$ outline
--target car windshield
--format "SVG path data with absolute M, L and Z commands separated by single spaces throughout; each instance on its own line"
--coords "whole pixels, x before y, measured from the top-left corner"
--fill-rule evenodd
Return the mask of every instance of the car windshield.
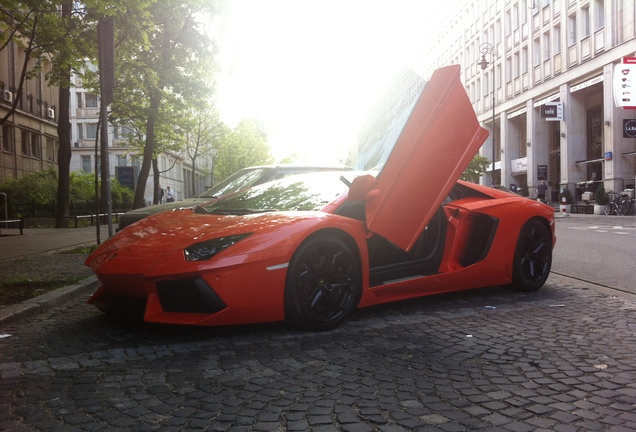
M 339 178 L 345 174 L 349 181 L 353 180 L 351 174 L 342 172 L 319 172 L 321 173 L 301 174 L 280 180 L 267 183 L 242 191 L 205 206 L 196 207 L 195 212 L 200 213 L 227 214 L 244 214 L 274 211 L 315 211 L 320 209 L 347 190 L 347 185 Z
M 216 198 L 250 187 L 262 176 L 265 171 L 265 168 L 254 168 L 252 169 L 242 170 L 235 173 L 218 184 L 210 188 L 199 196 L 201 198 Z

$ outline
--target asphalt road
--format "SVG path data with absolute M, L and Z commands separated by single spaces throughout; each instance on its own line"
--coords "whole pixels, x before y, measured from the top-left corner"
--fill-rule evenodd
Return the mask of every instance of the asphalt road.
M 557 243 L 554 252 L 553 271 L 608 287 L 616 288 L 636 295 L 636 218 L 632 216 L 619 217 L 615 216 L 584 216 L 572 215 L 572 217 L 558 218 L 556 224 Z

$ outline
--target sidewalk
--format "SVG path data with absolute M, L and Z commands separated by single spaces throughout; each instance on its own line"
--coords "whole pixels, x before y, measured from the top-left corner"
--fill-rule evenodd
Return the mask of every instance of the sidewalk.
M 97 243 L 96 227 L 92 226 L 90 227 L 76 228 L 25 228 L 23 236 L 19 234 L 19 229 L 8 229 L 2 228 L 2 234 L 0 237 L 0 260 L 15 259 L 35 254 L 49 252 L 56 250 L 95 244 Z M 108 228 L 105 226 L 100 226 L 100 237 L 102 242 L 108 238 Z
M 97 228 L 93 226 L 81 228 L 38 228 L 24 229 L 24 234 L 20 236 L 19 229 L 3 229 L 0 238 L 0 261 L 11 261 L 61 250 L 97 244 Z M 91 276 L 74 285 L 66 286 L 20 303 L 0 308 L 0 327 L 8 323 L 22 320 L 53 308 L 81 294 L 90 292 L 97 288 L 98 283 L 95 276 Z M 102 242 L 108 238 L 108 230 L 107 226 L 100 226 L 100 238 Z

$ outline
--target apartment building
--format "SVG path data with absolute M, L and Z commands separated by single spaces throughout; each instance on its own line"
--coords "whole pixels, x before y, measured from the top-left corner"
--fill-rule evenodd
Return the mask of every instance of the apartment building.
M 57 135 L 57 122 L 58 88 L 54 86 L 49 87 L 44 78 L 51 67 L 50 63 L 44 62 L 42 70 L 24 81 L 21 91 L 18 91 L 20 83 L 20 75 L 25 59 L 24 50 L 11 40 L 0 52 L 0 119 L 4 119 L 0 128 L 0 179 L 9 178 L 19 178 L 26 173 L 41 171 L 57 166 L 59 142 Z M 30 60 L 28 69 L 33 70 L 34 60 Z M 14 105 L 16 109 L 9 115 Z
M 621 68 L 623 58 L 636 56 L 636 6 L 633 0 L 476 0 L 454 3 L 445 20 L 436 22 L 435 36 L 427 40 L 425 51 L 417 54 L 413 72 L 428 78 L 434 69 L 451 64 L 461 64 L 462 78 L 480 121 L 492 133 L 479 152 L 495 163 L 481 179 L 484 184 L 528 186 L 532 195 L 540 179 L 545 179 L 550 185 L 550 198 L 556 200 L 560 190 L 567 187 L 579 200 L 584 190 L 594 190 L 602 181 L 606 190 L 619 191 L 634 187 L 636 172 L 636 139 L 627 134 L 624 126 L 636 117 L 636 110 L 619 108 L 613 97 L 613 78 L 615 68 Z

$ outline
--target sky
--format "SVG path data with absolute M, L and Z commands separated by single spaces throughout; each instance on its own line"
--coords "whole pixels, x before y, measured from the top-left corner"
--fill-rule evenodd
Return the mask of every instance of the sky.
M 289 155 L 296 155 L 300 163 L 344 163 L 357 136 L 360 124 L 373 100 L 383 92 L 397 73 L 416 58 L 413 48 L 425 36 L 427 19 L 433 16 L 430 9 L 443 2 L 427 0 L 228 0 L 228 5 L 222 14 L 218 61 L 221 68 L 217 81 L 216 104 L 224 122 L 234 128 L 242 118 L 258 119 L 265 126 L 273 156 L 277 161 Z

